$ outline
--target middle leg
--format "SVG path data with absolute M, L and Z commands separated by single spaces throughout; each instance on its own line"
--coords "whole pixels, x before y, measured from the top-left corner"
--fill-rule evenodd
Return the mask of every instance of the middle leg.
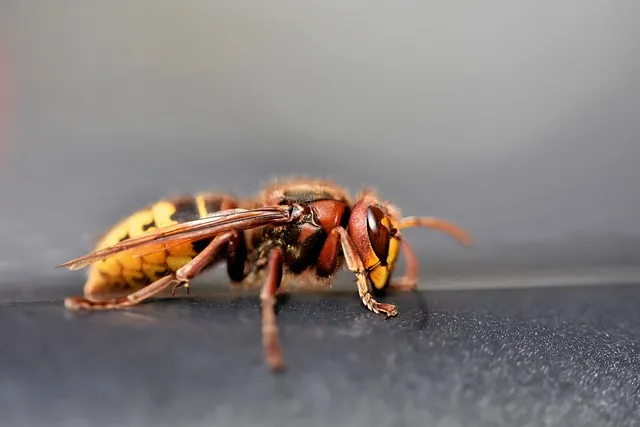
M 274 248 L 269 253 L 268 257 L 267 276 L 260 295 L 261 301 L 262 323 L 262 339 L 266 360 L 272 370 L 279 371 L 283 369 L 283 357 L 280 343 L 275 311 L 276 295 L 281 283 L 283 271 L 283 253 L 281 248 Z

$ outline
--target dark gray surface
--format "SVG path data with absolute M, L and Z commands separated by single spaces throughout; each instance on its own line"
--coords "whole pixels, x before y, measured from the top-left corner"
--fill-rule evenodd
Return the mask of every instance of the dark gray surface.
M 400 316 L 386 321 L 364 310 L 354 293 L 330 293 L 326 295 L 294 295 L 284 302 L 278 316 L 289 370 L 275 377 L 263 366 L 257 299 L 247 296 L 240 298 L 194 298 L 152 302 L 128 311 L 69 315 L 58 301 L 6 304 L 0 310 L 0 366 L 4 367 L 0 389 L 0 409 L 3 425 L 12 426 L 232 426 L 475 426 L 625 426 L 640 425 L 640 314 L 637 308 L 640 288 L 611 285 L 606 287 L 468 292 L 427 292 L 387 297 L 399 305 Z

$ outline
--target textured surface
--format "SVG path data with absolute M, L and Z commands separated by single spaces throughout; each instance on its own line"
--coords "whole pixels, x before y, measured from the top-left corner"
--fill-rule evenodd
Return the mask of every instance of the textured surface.
M 640 421 L 640 315 L 637 309 L 640 287 L 605 287 L 527 290 L 407 294 L 388 297 L 399 305 L 400 317 L 386 321 L 362 310 L 355 294 L 295 295 L 285 301 L 278 315 L 289 371 L 274 377 L 263 365 L 260 344 L 258 306 L 255 298 L 229 299 L 225 297 L 158 301 L 124 312 L 106 312 L 79 316 L 65 312 L 58 301 L 4 305 L 0 311 L 0 364 L 4 370 L 0 386 L 0 411 L 7 426 L 166 426 L 177 425 L 204 426 L 314 426 L 337 425 L 362 426 L 631 426 Z

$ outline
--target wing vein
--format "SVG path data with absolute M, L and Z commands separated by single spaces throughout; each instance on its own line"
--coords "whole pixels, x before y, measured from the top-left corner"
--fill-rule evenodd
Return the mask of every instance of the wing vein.
M 292 206 L 286 205 L 282 206 L 270 206 L 253 209 L 231 209 L 217 212 L 206 217 L 157 229 L 137 237 L 128 239 L 111 246 L 97 250 L 85 255 L 66 262 L 59 266 L 74 270 L 80 269 L 95 262 L 125 251 L 132 250 L 138 252 L 141 248 L 151 245 L 158 245 L 167 248 L 178 244 L 195 241 L 214 236 L 223 232 L 234 230 L 245 230 L 271 224 L 283 224 L 293 221 L 302 215 L 303 211 Z M 163 249 L 155 249 L 150 252 Z

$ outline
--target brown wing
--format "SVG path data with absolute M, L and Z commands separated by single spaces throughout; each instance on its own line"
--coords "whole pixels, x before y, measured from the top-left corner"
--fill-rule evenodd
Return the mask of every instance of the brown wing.
M 301 210 L 293 206 L 281 206 L 265 207 L 254 209 L 234 209 L 217 212 L 210 216 L 204 218 L 159 228 L 138 237 L 125 240 L 109 247 L 95 251 L 62 264 L 58 267 L 66 267 L 71 270 L 77 270 L 85 267 L 95 262 L 121 252 L 133 249 L 137 250 L 150 245 L 163 245 L 167 247 L 183 243 L 195 241 L 210 237 L 231 230 L 245 230 L 271 224 L 282 224 L 294 221 L 302 214 Z

